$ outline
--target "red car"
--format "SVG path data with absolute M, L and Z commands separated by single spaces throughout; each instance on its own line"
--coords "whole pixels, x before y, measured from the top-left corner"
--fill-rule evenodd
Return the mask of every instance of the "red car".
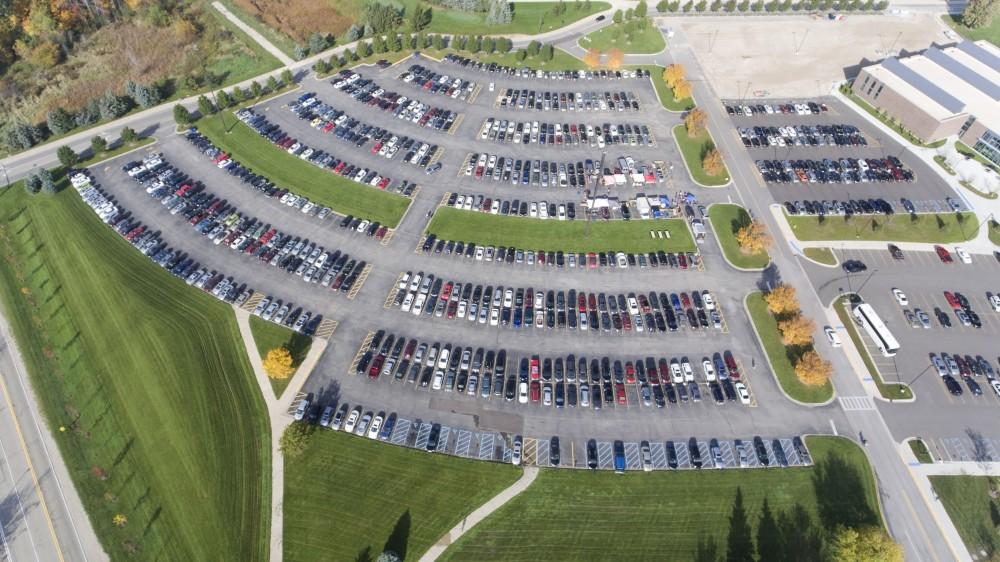
M 627 405 L 627 402 L 624 384 L 620 383 L 615 383 L 615 389 L 616 397 L 618 405 L 625 406 Z
M 944 295 L 949 305 L 955 310 L 960 310 L 962 307 L 960 303 L 953 293 L 949 291 L 944 291 Z
M 735 380 L 739 380 L 741 376 L 737 363 L 733 355 L 729 350 L 724 353 L 724 358 L 727 368 L 729 372 L 729 377 Z
M 595 253 L 592 252 L 587 255 L 588 268 L 593 269 L 597 268 L 598 263 L 597 261 L 597 257 Z
M 530 400 L 537 403 L 540 399 L 541 389 L 540 381 L 535 380 L 530 383 Z
M 942 246 L 938 245 L 935 245 L 934 248 L 939 258 L 943 263 L 948 264 L 953 262 L 953 258 L 948 250 Z
M 630 361 L 626 361 L 625 366 L 625 382 L 629 384 L 633 384 L 636 382 L 635 369 L 634 364 Z
M 539 359 L 536 357 L 532 357 L 530 361 L 530 366 L 529 373 L 531 381 L 538 381 L 540 377 L 539 368 Z
M 368 374 L 369 379 L 377 379 L 380 373 L 385 356 L 380 353 L 373 361 L 369 369 Z

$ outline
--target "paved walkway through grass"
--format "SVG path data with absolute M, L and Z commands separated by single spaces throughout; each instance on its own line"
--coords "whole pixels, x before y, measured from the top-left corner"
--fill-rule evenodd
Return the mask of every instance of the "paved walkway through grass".
M 434 562 L 442 555 L 449 546 L 457 541 L 462 535 L 502 506 L 525 490 L 534 482 L 539 470 L 537 466 L 528 466 L 523 469 L 523 476 L 512 485 L 485 503 L 470 514 L 449 531 L 420 558 L 418 562 Z
M 212 6 L 226 18 L 239 28 L 258 44 L 281 62 L 283 66 L 288 66 L 294 63 L 294 61 L 262 35 L 239 18 L 218 1 L 213 1 Z
M 249 321 L 250 313 L 242 308 L 234 307 L 237 323 L 260 390 L 267 409 L 271 431 L 271 505 L 269 562 L 281 562 L 283 558 L 283 509 L 284 471 L 283 456 L 278 449 L 280 438 L 285 428 L 292 423 L 293 419 L 289 412 L 303 385 L 325 349 L 328 340 L 321 338 L 313 338 L 313 342 L 307 355 L 297 370 L 281 398 L 275 396 L 252 335 Z

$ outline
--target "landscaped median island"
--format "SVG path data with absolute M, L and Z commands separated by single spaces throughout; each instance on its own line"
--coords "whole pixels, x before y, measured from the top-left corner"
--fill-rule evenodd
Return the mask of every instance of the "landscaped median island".
M 591 221 L 583 220 L 561 221 L 522 217 L 510 217 L 443 207 L 437 210 L 427 229 L 427 234 L 433 234 L 439 239 L 474 243 L 480 246 L 500 246 L 531 250 L 575 252 L 604 252 L 647 253 L 651 251 L 680 252 L 694 252 L 696 248 L 690 231 L 684 219 Z M 650 231 L 668 231 L 670 238 L 650 237 Z
M 962 476 L 929 476 L 930 481 L 935 493 L 945 508 L 969 552 L 978 560 L 993 560 L 1000 548 L 1000 536 L 995 529 L 1000 507 L 1000 478 L 996 477 L 960 475 Z
M 308 336 L 255 316 L 250 316 L 249 323 L 255 345 L 267 371 L 269 380 L 275 396 L 280 398 L 295 372 L 307 355 L 312 343 L 312 338 Z M 269 354 L 282 349 L 286 350 L 291 363 L 285 364 L 280 362 L 280 358 L 283 354 L 279 351 L 276 355 L 278 362 L 271 370 L 267 361 Z
M 633 18 L 633 19 L 614 24 L 589 33 L 578 41 L 579 46 L 585 49 L 595 49 L 601 51 L 615 49 L 627 54 L 654 54 L 663 51 L 666 47 L 666 43 L 660 29 L 648 18 Z
M 761 269 L 767 266 L 770 261 L 766 248 L 766 244 L 760 241 L 761 247 L 759 251 L 753 252 L 744 249 L 741 239 L 748 243 L 754 242 L 754 230 L 758 230 L 745 209 L 735 204 L 712 204 L 709 209 L 709 216 L 715 233 L 726 258 L 735 267 L 746 269 Z M 761 231 L 756 237 L 768 236 Z
M 932 464 L 934 461 L 925 443 L 919 439 L 910 439 L 907 443 L 918 462 L 922 464 Z
M 837 263 L 837 259 L 833 252 L 830 248 L 824 248 L 808 247 L 803 250 L 804 255 L 811 260 L 824 265 L 835 266 Z
M 410 203 L 410 199 L 355 182 L 319 168 L 279 149 L 257 134 L 249 127 L 237 119 L 233 113 L 227 110 L 216 115 L 200 119 L 196 124 L 198 130 L 216 146 L 281 187 L 289 189 L 322 206 L 329 206 L 334 212 L 375 221 L 391 228 L 397 227 Z
M 912 214 L 849 216 L 791 216 L 785 215 L 793 233 L 798 240 L 807 241 L 851 241 L 856 240 L 898 242 L 929 243 L 941 244 L 968 241 L 975 237 L 979 223 L 974 213 L 970 212 L 956 213 L 928 214 Z
M 628 68 L 640 68 L 649 72 L 652 82 L 658 98 L 663 108 L 672 112 L 679 112 L 688 111 L 694 108 L 694 102 L 690 95 L 681 99 L 676 99 L 676 95 L 674 90 L 667 82 L 665 78 L 665 67 L 654 65 L 641 65 L 639 66 L 631 66 Z
M 779 384 L 785 393 L 794 400 L 805 403 L 825 403 L 833 398 L 833 388 L 828 379 L 829 372 L 822 384 L 805 384 L 796 372 L 796 367 L 805 355 L 814 351 L 811 341 L 811 326 L 792 326 L 800 333 L 808 334 L 809 343 L 785 345 L 783 333 L 779 326 L 782 321 L 792 321 L 795 316 L 790 312 L 793 308 L 797 310 L 798 306 L 792 289 L 791 300 L 784 308 L 785 312 L 774 315 L 770 312 L 764 293 L 754 292 L 747 295 L 745 303 L 751 319 Z
M 833 305 L 838 317 L 848 333 L 855 347 L 863 360 L 867 370 L 878 388 L 881 395 L 887 399 L 913 399 L 913 393 L 908 385 L 900 383 L 886 383 L 871 359 L 866 346 L 858 329 L 855 321 L 848 308 L 849 304 L 844 298 L 838 298 Z
M 583 475 L 579 471 L 542 469 L 532 485 L 462 536 L 439 560 L 456 561 L 511 561 L 552 559 L 582 561 L 615 560 L 713 560 L 722 559 L 737 560 L 770 560 L 824 560 L 824 549 L 834 550 L 838 526 L 854 529 L 872 528 L 884 534 L 873 473 L 863 451 L 851 441 L 837 437 L 812 436 L 804 438 L 816 466 L 790 469 L 658 471 L 617 474 L 605 470 Z
M 521 469 L 508 465 L 433 454 L 314 427 L 303 453 L 285 460 L 284 527 L 283 532 L 284 560 L 289 561 L 318 561 L 375 560 L 383 550 L 392 550 L 404 560 L 418 560 L 433 544 L 471 512 L 512 484 L 521 476 Z M 579 473 L 567 472 L 578 479 Z
M 704 186 L 713 187 L 724 186 L 730 182 L 730 176 L 720 156 L 718 158 L 720 168 L 706 169 L 706 160 L 713 151 L 718 152 L 714 142 L 707 129 L 703 129 L 694 136 L 690 136 L 684 124 L 673 127 L 673 136 L 681 152 L 690 175 L 695 182 Z M 696 109 L 692 111 L 700 111 Z
M 167 274 L 102 223 L 56 169 L 60 193 L 28 196 L 20 181 L 0 194 L 0 295 L 43 413 L 100 542 L 112 560 L 136 557 L 169 560 L 257 560 L 266 558 L 269 532 L 270 454 L 268 418 L 231 307 Z

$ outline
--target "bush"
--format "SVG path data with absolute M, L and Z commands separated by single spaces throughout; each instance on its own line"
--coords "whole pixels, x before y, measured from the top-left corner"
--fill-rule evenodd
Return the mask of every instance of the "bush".
M 125 114 L 130 109 L 129 104 L 125 99 L 115 94 L 112 90 L 108 90 L 98 101 L 98 109 L 102 120 L 110 120 L 115 119 Z
M 55 135 L 61 135 L 70 131 L 76 127 L 74 116 L 62 108 L 57 108 L 48 112 L 47 117 L 47 126 L 50 132 Z
M 79 156 L 72 148 L 67 145 L 62 145 L 57 151 L 57 156 L 60 163 L 65 167 L 71 167 L 79 162 Z
M 194 119 L 190 112 L 182 104 L 178 104 L 174 106 L 173 112 L 175 123 L 180 126 L 185 126 L 191 124 Z
M 8 127 L 6 138 L 6 144 L 11 148 L 17 150 L 21 150 L 29 148 L 44 140 L 44 136 L 42 132 L 38 127 L 22 122 L 16 122 Z
M 120 133 L 120 137 L 123 143 L 130 144 L 138 140 L 138 136 L 136 132 L 132 128 L 128 127 L 124 127 Z
M 106 140 L 100 136 L 94 136 L 91 140 L 90 145 L 91 151 L 93 156 L 96 156 L 106 151 L 108 144 Z

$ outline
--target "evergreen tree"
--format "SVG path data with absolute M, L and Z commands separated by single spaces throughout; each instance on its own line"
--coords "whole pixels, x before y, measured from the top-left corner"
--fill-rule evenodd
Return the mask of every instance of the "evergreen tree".
M 75 128 L 74 116 L 62 108 L 58 107 L 48 112 L 47 117 L 47 125 L 50 132 L 55 135 L 60 135 L 68 132 Z
M 197 100 L 199 113 L 203 116 L 213 115 L 217 110 L 216 106 L 205 96 L 201 95 Z
M 72 148 L 67 145 L 62 145 L 57 151 L 57 158 L 62 165 L 66 167 L 71 167 L 79 161 L 79 156 Z

